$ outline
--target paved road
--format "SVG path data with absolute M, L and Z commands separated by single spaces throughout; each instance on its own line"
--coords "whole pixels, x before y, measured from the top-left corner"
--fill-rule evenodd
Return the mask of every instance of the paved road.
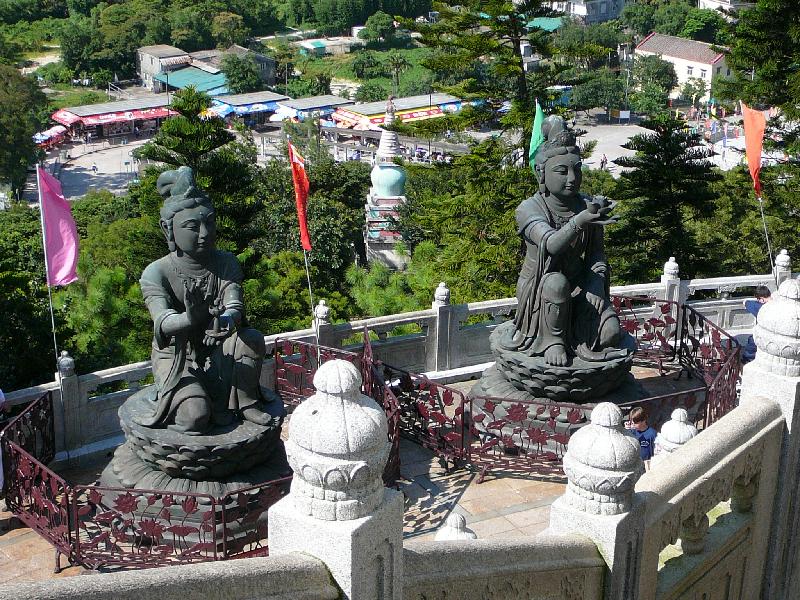
M 84 144 L 74 145 L 69 151 L 71 156 L 80 153 L 77 157 L 65 162 L 60 173 L 60 178 L 65 197 L 74 198 L 82 196 L 91 190 L 106 189 L 118 195 L 125 192 L 130 181 L 136 177 L 137 165 L 130 153 L 136 148 L 144 144 L 146 140 L 142 139 L 131 142 L 125 145 L 89 144 L 84 154 Z M 97 168 L 96 173 L 91 169 L 94 164 Z

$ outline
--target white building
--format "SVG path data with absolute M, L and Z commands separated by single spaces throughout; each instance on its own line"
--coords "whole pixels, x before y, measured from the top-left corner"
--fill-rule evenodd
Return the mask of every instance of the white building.
M 143 86 L 155 91 L 160 91 L 160 84 L 152 78 L 162 72 L 172 70 L 191 63 L 191 58 L 184 50 L 168 45 L 161 44 L 141 47 L 136 50 L 136 65 L 137 73 L 141 80 Z
M 737 10 L 741 10 L 753 7 L 755 3 L 741 0 L 698 0 L 698 8 L 705 9 L 719 10 L 724 13 L 727 11 Z
M 709 99 L 712 80 L 716 78 L 727 78 L 731 77 L 731 71 L 725 61 L 724 54 L 718 51 L 710 44 L 673 36 L 660 34 L 653 32 L 640 42 L 634 52 L 634 56 L 644 56 L 655 55 L 673 64 L 678 80 L 678 86 L 671 92 L 670 97 L 677 97 L 682 86 L 690 79 L 699 79 L 705 82 L 707 91 L 705 96 L 701 100 Z
M 580 19 L 587 23 L 596 23 L 618 18 L 625 5 L 627 0 L 558 0 L 550 2 L 552 9 Z

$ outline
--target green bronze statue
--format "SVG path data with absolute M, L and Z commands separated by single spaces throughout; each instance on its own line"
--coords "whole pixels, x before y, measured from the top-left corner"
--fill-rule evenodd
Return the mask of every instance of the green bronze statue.
M 216 228 L 214 208 L 209 198 L 196 186 L 192 170 L 188 166 L 161 174 L 157 182 L 159 193 L 164 197 L 160 225 L 169 246 L 169 254 L 151 263 L 143 272 L 140 282 L 145 302 L 153 320 L 152 366 L 157 392 L 152 415 L 136 418 L 140 425 L 153 428 L 164 427 L 188 434 L 203 435 L 215 426 L 226 426 L 241 418 L 260 425 L 266 425 L 272 417 L 265 410 L 259 379 L 265 348 L 264 335 L 247 326 L 241 285 L 243 275 L 235 255 L 215 249 Z
M 567 366 L 575 355 L 587 361 L 599 361 L 622 355 L 619 349 L 620 324 L 609 298 L 609 267 L 604 250 L 603 226 L 615 220 L 610 214 L 616 204 L 601 197 L 590 197 L 579 192 L 582 180 L 581 157 L 574 136 L 560 117 L 552 116 L 543 121 L 542 132 L 546 140 L 539 148 L 535 158 L 535 172 L 539 181 L 539 192 L 522 202 L 516 210 L 518 233 L 524 241 L 525 256 L 517 285 L 518 305 L 512 335 L 499 342 L 505 349 L 543 357 L 547 364 L 558 367 Z

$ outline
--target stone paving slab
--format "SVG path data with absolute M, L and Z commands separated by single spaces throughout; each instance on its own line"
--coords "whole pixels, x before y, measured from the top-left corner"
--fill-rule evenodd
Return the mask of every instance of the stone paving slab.
M 566 481 L 562 475 L 537 476 L 500 470 L 490 470 L 482 484 L 477 483 L 480 474 L 477 469 L 464 469 L 448 472 L 432 452 L 407 440 L 401 440 L 401 479 L 399 486 L 405 495 L 404 538 L 431 539 L 451 512 L 461 514 L 480 538 L 511 538 L 535 535 L 548 527 L 550 506 L 555 499 L 563 494 Z M 53 574 L 54 550 L 48 542 L 4 512 L 5 506 L 0 502 L 0 583 L 32 581 L 90 573 L 79 567 L 66 568 L 58 575 Z M 654 369 L 634 367 L 636 377 L 650 395 L 660 395 L 695 387 L 700 383 L 683 377 L 677 379 L 677 370 L 661 378 Z M 96 480 L 111 455 L 79 469 L 62 470 L 60 474 L 73 483 L 87 484 Z M 475 382 L 464 382 L 453 386 L 467 392 Z M 66 559 L 62 558 L 62 565 L 68 567 Z

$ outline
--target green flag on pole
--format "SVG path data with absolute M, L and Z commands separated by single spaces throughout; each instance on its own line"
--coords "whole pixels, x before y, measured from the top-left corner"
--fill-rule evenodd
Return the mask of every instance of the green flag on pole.
M 535 157 L 538 150 L 542 143 L 545 141 L 542 132 L 542 126 L 545 116 L 537 98 L 536 105 L 535 118 L 533 124 L 528 157 L 531 170 L 535 173 Z

